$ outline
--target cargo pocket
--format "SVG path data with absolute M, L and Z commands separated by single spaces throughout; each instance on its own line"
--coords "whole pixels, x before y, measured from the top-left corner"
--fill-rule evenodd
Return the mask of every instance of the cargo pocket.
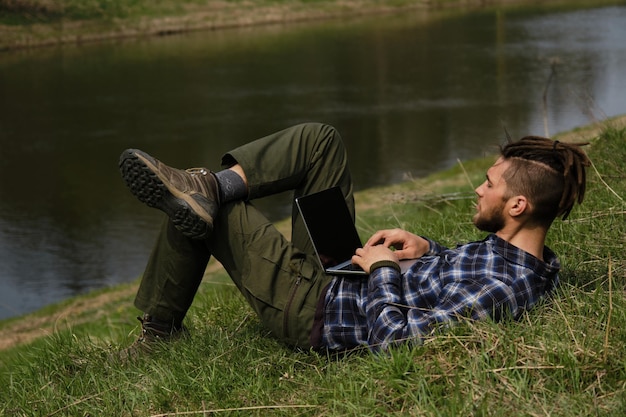
M 255 242 L 248 247 L 247 260 L 243 267 L 241 281 L 243 293 L 265 327 L 277 337 L 291 344 L 295 343 L 287 324 L 289 320 L 287 311 L 297 308 L 300 289 L 304 282 L 308 282 L 312 274 L 307 272 L 304 276 L 301 272 L 302 264 L 306 265 L 306 255 L 297 249 L 285 239 L 268 239 L 261 242 Z
M 249 246 L 248 261 L 242 275 L 242 285 L 253 297 L 279 310 L 284 310 L 291 289 L 297 278 L 296 267 L 304 256 L 294 248 L 285 240 L 269 239 L 261 244 L 253 244 Z
M 301 266 L 298 284 L 294 291 L 287 310 L 285 311 L 284 324 L 286 331 L 285 337 L 293 344 L 306 349 L 311 348 L 311 335 L 315 321 L 315 317 L 320 298 L 325 297 L 325 290 L 332 279 L 329 275 L 326 275 L 317 262 L 317 260 L 311 257 L 307 257 L 303 262 Z

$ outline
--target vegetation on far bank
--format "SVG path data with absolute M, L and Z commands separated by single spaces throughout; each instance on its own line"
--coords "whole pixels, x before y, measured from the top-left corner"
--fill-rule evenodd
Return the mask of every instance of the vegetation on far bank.
M 554 298 L 515 322 L 465 322 L 427 338 L 422 346 L 413 349 L 399 348 L 378 356 L 363 352 L 344 357 L 294 351 L 269 337 L 221 269 L 209 271 L 186 321 L 192 335 L 150 355 L 125 364 L 109 360 L 110 355 L 133 341 L 138 331 L 130 286 L 121 288 L 118 295 L 94 308 L 99 296 L 81 297 L 84 310 L 75 312 L 75 317 L 59 317 L 51 335 L 3 351 L 0 360 L 0 416 L 59 415 L 172 416 L 183 415 L 301 415 L 324 416 L 347 415 L 371 416 L 386 415 L 443 416 L 457 415 L 574 416 L 622 416 L 626 414 L 626 207 L 626 145 L 626 126 L 608 122 L 587 149 L 594 166 L 588 170 L 588 189 L 585 202 L 574 210 L 568 220 L 554 223 L 547 242 L 560 256 L 563 266 L 560 289 Z M 484 236 L 471 225 L 473 189 L 481 180 L 493 157 L 463 163 L 453 169 L 427 178 L 357 194 L 358 214 L 357 225 L 364 236 L 381 227 L 400 226 L 435 238 L 448 246 Z M 577 141 L 589 140 L 597 134 L 579 130 L 570 134 Z
M 507 6 L 530 4 L 543 7 L 554 5 L 589 7 L 623 3 L 623 0 L 544 0 L 541 4 L 528 0 L 213 0 L 52 0 L 0 0 L 0 51 L 14 49 L 145 36 L 159 36 L 199 30 L 210 30 L 257 25 L 295 22 L 387 13 L 413 12 L 418 13 L 444 9 L 462 9 Z

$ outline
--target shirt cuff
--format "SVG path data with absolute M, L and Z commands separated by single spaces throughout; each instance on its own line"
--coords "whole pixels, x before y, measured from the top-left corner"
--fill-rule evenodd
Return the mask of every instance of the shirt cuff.
M 445 248 L 438 243 L 431 239 L 424 236 L 420 236 L 423 238 L 427 241 L 429 245 L 429 249 L 428 250 L 424 255 L 436 255 L 440 253 Z
M 383 267 L 390 267 L 394 269 L 398 272 L 400 273 L 401 269 L 399 265 L 395 262 L 390 260 L 383 260 L 373 263 L 370 267 L 370 273 L 371 273 L 376 269 Z

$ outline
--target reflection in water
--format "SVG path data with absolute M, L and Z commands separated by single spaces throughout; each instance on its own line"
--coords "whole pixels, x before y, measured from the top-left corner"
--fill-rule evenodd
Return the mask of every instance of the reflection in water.
M 513 136 L 545 133 L 541 99 L 552 61 L 558 61 L 557 75 L 550 87 L 548 125 L 551 133 L 588 123 L 591 116 L 599 118 L 624 112 L 626 99 L 623 69 L 626 65 L 626 7 L 550 13 L 490 12 L 429 18 L 412 15 L 306 25 L 198 33 L 166 38 L 17 52 L 0 55 L 0 278 L 0 318 L 23 313 L 70 295 L 138 277 L 144 265 L 162 215 L 138 204 L 123 186 L 115 165 L 122 149 L 138 146 L 175 167 L 206 166 L 216 170 L 222 153 L 242 143 L 302 121 L 321 121 L 336 125 L 346 141 L 357 189 L 400 181 L 407 173 L 416 177 L 453 165 L 457 159 L 471 158 L 487 152 L 503 138 L 503 124 Z M 258 203 L 275 219 L 289 214 L 289 195 Z M 593 22 L 606 22 L 600 32 Z

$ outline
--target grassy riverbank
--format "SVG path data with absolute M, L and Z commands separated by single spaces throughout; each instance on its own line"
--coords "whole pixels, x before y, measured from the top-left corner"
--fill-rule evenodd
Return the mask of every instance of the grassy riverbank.
M 513 7 L 519 5 L 583 7 L 597 7 L 604 5 L 624 3 L 619 0 L 544 0 L 540 3 L 532 0 L 162 0 L 158 1 L 148 0 L 0 0 L 0 51 L 7 50 L 65 44 L 79 44 L 87 42 L 134 37 L 157 36 L 200 30 L 213 30 L 237 27 L 341 18 L 388 13 L 418 13 L 426 16 L 430 13 L 442 9 L 462 11 L 488 7 Z
M 523 317 L 520 322 L 492 323 L 462 323 L 451 331 L 432 336 L 417 350 L 398 349 L 386 356 L 375 357 L 365 352 L 342 358 L 293 351 L 268 336 L 220 268 L 210 268 L 186 321 L 193 335 L 148 358 L 123 365 L 108 362 L 107 355 L 132 342 L 138 330 L 131 304 L 135 285 L 127 285 L 78 298 L 21 319 L 0 323 L 0 340 L 7 340 L 23 326 L 35 328 L 51 322 L 50 334 L 33 341 L 6 346 L 0 357 L 0 414 L 4 416 L 85 416 L 230 415 L 305 415 L 324 416 L 347 415 L 408 415 L 423 416 L 480 415 L 623 416 L 626 412 L 626 202 L 626 146 L 626 126 L 623 118 L 603 123 L 601 129 L 582 129 L 557 137 L 579 141 L 595 138 L 588 151 L 594 165 L 588 176 L 588 193 L 584 205 L 575 209 L 568 221 L 555 223 L 549 235 L 549 244 L 560 256 L 563 264 L 562 285 L 555 299 Z M 473 189 L 484 177 L 484 171 L 493 161 L 493 157 L 461 163 L 455 168 L 426 178 L 357 194 L 358 226 L 364 236 L 381 227 L 398 226 L 437 238 L 447 245 L 483 237 L 471 224 Z

